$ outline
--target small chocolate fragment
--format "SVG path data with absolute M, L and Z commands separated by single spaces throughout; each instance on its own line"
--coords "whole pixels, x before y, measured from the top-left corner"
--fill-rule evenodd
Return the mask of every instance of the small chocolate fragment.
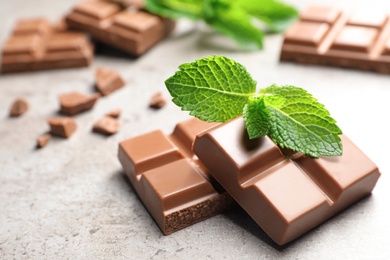
M 48 122 L 50 126 L 50 133 L 53 135 L 61 137 L 68 138 L 74 133 L 77 128 L 76 122 L 72 118 L 68 117 L 56 117 L 48 119 Z
M 93 127 L 93 131 L 99 133 L 105 134 L 106 135 L 110 135 L 115 134 L 118 130 L 120 126 L 120 124 L 115 118 L 107 116 L 104 117 L 96 122 Z
M 291 61 L 308 64 L 328 65 L 333 66 L 375 71 L 382 73 L 390 74 L 390 37 L 390 16 L 382 14 L 371 14 L 367 12 L 356 12 L 351 15 L 343 12 L 337 8 L 321 6 L 312 6 L 301 13 L 300 20 L 293 24 L 285 33 L 280 59 L 282 61 Z
M 192 143 L 197 134 L 217 124 L 207 123 L 194 118 L 176 125 L 174 132 L 168 136 L 158 130 L 122 141 L 119 145 L 118 157 L 127 175 L 140 198 L 165 235 L 166 235 L 218 214 L 236 204 L 231 198 L 210 176 L 205 168 L 191 150 Z
M 47 144 L 51 138 L 51 134 L 49 133 L 47 133 L 37 138 L 37 146 L 38 148 L 42 148 L 47 145 Z
M 122 5 L 111 1 L 102 1 L 84 1 L 76 5 L 74 9 L 67 15 L 66 20 L 70 28 L 86 32 L 90 34 L 96 40 L 120 49 L 135 56 L 140 56 L 160 41 L 173 30 L 175 24 L 172 20 L 166 19 L 144 11 L 139 10 L 139 1 L 134 1 L 132 7 L 124 9 Z
M 11 106 L 10 112 L 10 116 L 12 117 L 16 117 L 20 116 L 25 113 L 28 109 L 28 107 L 29 107 L 27 102 L 26 99 L 22 98 L 19 98 L 15 100 Z
M 257 147 L 248 147 L 242 139 L 245 130 L 242 117 L 214 128 L 197 136 L 193 148 L 194 152 L 210 172 L 210 173 L 276 243 L 282 245 L 298 237 L 354 203 L 371 192 L 380 176 L 377 166 L 345 136 L 341 136 L 343 147 L 343 155 L 338 157 L 327 157 L 315 158 L 302 156 L 292 160 L 284 156 L 276 145 L 267 136 L 257 140 L 247 140 L 247 142 L 257 142 Z
M 150 100 L 149 105 L 152 108 L 159 109 L 166 105 L 166 100 L 165 98 L 161 92 L 158 92 L 153 95 Z
M 96 102 L 99 97 L 100 99 L 100 94 L 96 93 L 90 96 L 84 95 L 80 93 L 76 92 L 69 92 L 71 93 L 61 94 L 59 97 L 60 107 L 61 105 L 60 111 L 62 114 L 69 115 L 75 115 L 84 111 L 92 109 Z
M 112 110 L 107 113 L 106 112 L 106 116 L 112 117 L 113 118 L 117 118 L 119 117 L 121 113 L 121 109 L 119 108 Z
M 5 43 L 2 51 L 1 68 L 1 73 L 28 71 L 43 70 L 63 68 L 88 66 L 91 63 L 93 55 L 93 47 L 84 34 L 58 30 L 43 18 L 19 20 L 13 30 L 12 34 Z
M 120 75 L 115 71 L 105 68 L 98 68 L 95 75 L 96 81 L 96 87 L 99 92 L 104 96 L 108 95 L 117 90 L 121 88 L 125 85 L 125 83 Z

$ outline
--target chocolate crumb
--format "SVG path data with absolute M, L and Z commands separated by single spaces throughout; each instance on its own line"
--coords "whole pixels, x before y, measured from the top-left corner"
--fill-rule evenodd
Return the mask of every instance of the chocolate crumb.
M 37 138 L 37 146 L 38 148 L 42 148 L 47 145 L 47 144 L 51 138 L 51 134 L 49 133 L 47 133 Z
M 121 112 L 122 112 L 120 108 L 115 108 L 117 109 L 114 109 L 110 111 L 107 113 L 106 112 L 106 116 L 114 118 L 118 118 L 120 116 Z
M 54 135 L 61 137 L 68 138 L 74 133 L 77 128 L 76 122 L 72 118 L 68 117 L 53 117 L 48 120 L 51 129 L 50 132 L 53 136 Z
M 97 68 L 95 76 L 96 82 L 96 89 L 104 96 L 108 95 L 117 90 L 121 88 L 125 85 L 125 83 L 121 76 L 120 76 L 118 72 L 105 68 Z
M 13 103 L 10 110 L 10 116 L 13 117 L 18 117 L 25 113 L 28 109 L 28 107 L 29 107 L 27 102 L 26 99 L 22 98 L 17 98 Z
M 166 105 L 166 100 L 164 96 L 163 96 L 161 92 L 158 92 L 153 95 L 150 100 L 149 105 L 152 108 L 159 109 Z
M 75 115 L 84 111 L 92 109 L 95 104 L 97 100 L 101 95 L 98 93 L 89 96 L 82 94 L 78 92 L 72 92 L 68 93 L 62 94 L 59 97 L 60 107 L 61 105 L 60 111 L 62 114 L 69 115 Z
M 93 127 L 93 131 L 99 133 L 107 135 L 111 135 L 116 133 L 118 130 L 120 126 L 119 122 L 114 118 L 107 116 L 104 117 L 96 122 Z

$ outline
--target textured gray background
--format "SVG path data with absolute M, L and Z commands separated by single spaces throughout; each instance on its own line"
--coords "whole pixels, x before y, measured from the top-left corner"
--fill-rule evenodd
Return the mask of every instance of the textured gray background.
M 352 70 L 281 63 L 278 59 L 282 39 L 280 35 L 267 36 L 263 51 L 239 52 L 228 40 L 217 37 L 203 26 L 182 21 L 173 35 L 140 58 L 132 59 L 121 54 L 97 56 L 91 67 L 87 68 L 7 75 L 0 75 L 0 259 L 51 259 L 60 258 L 83 259 L 122 259 L 126 258 L 165 259 L 207 258 L 214 259 L 260 259 L 267 258 L 306 259 L 390 259 L 390 218 L 389 201 L 390 197 L 389 125 L 390 76 Z M 222 54 L 234 59 L 246 66 L 261 87 L 273 83 L 298 85 L 308 90 L 327 106 L 343 130 L 381 169 L 382 175 L 373 194 L 285 247 L 276 247 L 242 210 L 236 209 L 185 229 L 168 236 L 162 234 L 125 179 L 116 156 L 118 143 L 122 140 L 158 128 L 169 133 L 177 122 L 189 116 L 171 103 L 159 111 L 149 110 L 148 103 L 150 96 L 158 90 L 167 95 L 163 81 L 174 73 L 178 65 L 212 54 Z M 75 117 L 79 127 L 76 133 L 68 140 L 54 139 L 42 150 L 34 150 L 36 138 L 48 129 L 46 119 L 58 111 L 57 94 L 75 90 L 91 94 L 95 67 L 105 66 L 118 70 L 127 81 L 126 87 L 99 101 L 93 110 Z M 0 0 L 0 41 L 2 45 L 16 19 L 23 17 L 45 16 L 54 21 L 67 12 L 76 1 L 24 0 Z M 115 107 L 122 107 L 121 130 L 115 136 L 105 137 L 90 132 L 92 124 L 106 112 Z M 388 1 L 364 1 L 358 4 L 353 1 L 316 1 L 334 3 L 343 8 L 374 8 L 381 12 L 390 11 Z M 21 96 L 27 97 L 31 108 L 23 117 L 14 119 L 8 118 L 8 109 L 13 100 Z M 301 10 L 312 1 L 292 1 Z

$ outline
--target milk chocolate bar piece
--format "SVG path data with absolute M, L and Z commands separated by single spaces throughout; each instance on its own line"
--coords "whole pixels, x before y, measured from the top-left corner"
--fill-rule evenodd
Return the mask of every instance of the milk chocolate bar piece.
M 215 125 L 194 118 L 177 124 L 172 134 L 167 136 L 162 131 L 158 130 L 123 141 L 119 144 L 119 151 L 118 156 L 124 170 L 142 201 L 162 231 L 166 235 L 213 216 L 231 207 L 235 204 L 229 195 L 215 183 L 201 163 L 191 150 L 191 145 L 197 134 Z
M 280 59 L 282 61 L 292 61 L 300 63 L 325 65 L 375 71 L 386 74 L 390 74 L 390 20 L 388 15 L 365 12 L 346 13 L 334 7 L 316 6 L 312 6 L 301 13 L 299 21 L 293 24 L 285 33 Z
M 44 18 L 39 18 L 35 19 L 28 19 L 18 21 L 11 35 L 5 43 L 2 50 L 1 73 L 42 70 L 75 67 L 80 67 L 87 66 L 91 63 L 93 55 L 93 47 L 84 34 L 59 30 L 52 25 Z
M 125 83 L 121 76 L 116 71 L 109 69 L 99 67 L 96 71 L 95 77 L 96 81 L 96 87 L 100 93 L 104 96 L 108 95 L 117 90 L 121 88 L 125 85 Z
M 94 0 L 96 1 L 85 1 L 78 4 L 66 17 L 66 21 L 70 28 L 86 32 L 90 34 L 96 40 L 120 49 L 135 56 L 140 56 L 154 45 L 163 39 L 167 34 L 171 32 L 174 27 L 174 22 L 170 20 L 139 10 L 137 6 L 133 8 L 123 8 L 120 4 L 108 1 Z
M 283 155 L 278 147 L 267 137 L 251 140 L 244 135 L 245 131 L 242 118 L 238 118 L 228 123 L 216 127 L 199 135 L 194 142 L 194 152 L 210 172 L 210 173 L 276 243 L 281 245 L 293 240 L 370 193 L 378 180 L 380 173 L 376 165 L 349 140 L 346 136 L 342 135 L 343 155 L 339 157 L 322 157 L 318 159 L 310 157 L 300 157 L 296 160 L 292 160 Z
M 62 114 L 69 115 L 75 115 L 84 111 L 86 111 L 92 109 L 96 102 L 99 97 L 100 99 L 100 94 L 98 93 L 88 96 L 80 93 L 78 92 L 71 92 L 69 93 L 61 94 L 59 97 L 60 106 L 60 111 Z

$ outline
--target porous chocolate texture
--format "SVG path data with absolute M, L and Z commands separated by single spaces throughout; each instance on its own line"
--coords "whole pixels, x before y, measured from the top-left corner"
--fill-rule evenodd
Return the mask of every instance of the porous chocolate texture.
M 64 68 L 88 66 L 91 62 L 93 57 L 93 47 L 84 34 L 60 30 L 52 25 L 45 18 L 38 18 L 34 19 L 27 19 L 18 21 L 15 26 L 11 35 L 4 44 L 2 51 L 1 72 L 3 73 L 29 71 L 44 70 Z
M 216 183 L 196 156 L 192 152 L 191 148 L 195 135 L 215 125 L 194 118 L 177 124 L 172 134 L 166 136 L 162 131 L 158 130 L 122 141 L 119 145 L 118 156 L 124 170 L 142 201 L 162 231 L 166 235 L 218 214 L 236 204 L 229 195 Z
M 343 155 L 338 157 L 327 157 L 315 158 L 302 156 L 292 160 L 282 154 L 279 148 L 267 137 L 249 140 L 241 117 L 228 123 L 216 127 L 197 136 L 193 146 L 194 152 L 207 168 L 209 172 L 275 242 L 281 245 L 289 242 L 298 237 L 329 218 L 338 212 L 346 208 L 371 192 L 380 176 L 380 172 L 375 164 L 344 135 L 341 136 L 343 147 Z
M 292 61 L 300 63 L 326 65 L 364 70 L 376 71 L 381 73 L 390 74 L 390 20 L 388 15 L 377 13 L 374 14 L 367 11 L 350 13 L 344 12 L 334 7 L 318 6 L 312 6 L 301 13 L 299 21 L 293 24 L 285 33 L 280 59 L 282 61 Z
M 76 5 L 74 9 L 66 16 L 66 22 L 70 28 L 86 32 L 90 34 L 94 39 L 120 49 L 135 56 L 140 56 L 153 46 L 164 38 L 174 27 L 174 21 L 163 18 L 139 9 L 138 5 L 131 8 L 124 8 L 120 4 L 108 1 L 85 1 Z

